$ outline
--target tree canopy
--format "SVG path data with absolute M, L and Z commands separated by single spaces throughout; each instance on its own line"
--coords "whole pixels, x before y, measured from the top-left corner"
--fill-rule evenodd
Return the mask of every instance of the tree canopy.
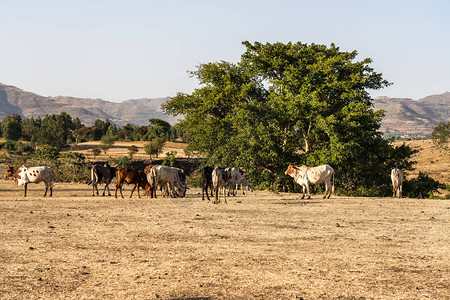
M 284 173 L 288 163 L 315 165 L 329 163 L 336 171 L 340 186 L 353 191 L 371 190 L 376 193 L 376 187 L 382 184 L 387 190 L 389 169 L 394 166 L 410 169 L 412 164 L 408 159 L 412 152 L 408 147 L 394 148 L 378 131 L 383 115 L 383 111 L 374 111 L 368 90 L 380 89 L 391 84 L 370 67 L 371 59 L 356 61 L 357 51 L 345 52 L 332 44 L 328 47 L 323 45 L 296 43 L 256 43 L 242 42 L 246 49 L 238 63 L 222 62 L 200 64 L 191 74 L 198 79 L 200 86 L 190 94 L 179 93 L 163 106 L 166 113 L 174 115 L 184 115 L 181 125 L 189 141 L 188 151 L 205 156 L 208 164 L 246 167 L 255 183 L 263 187 L 278 189 L 286 186 L 287 178 Z

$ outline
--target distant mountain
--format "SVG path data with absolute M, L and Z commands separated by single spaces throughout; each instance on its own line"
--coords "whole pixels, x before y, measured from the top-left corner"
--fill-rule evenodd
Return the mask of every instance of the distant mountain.
M 97 99 L 66 97 L 67 96 L 46 97 L 22 90 L 16 87 L 2 84 L 0 84 L 0 121 L 7 115 L 18 114 L 24 117 L 39 116 L 44 117 L 48 114 L 58 114 L 63 111 L 69 114 L 74 118 L 78 117 L 84 125 L 92 126 L 96 119 L 109 120 L 120 126 L 126 125 L 127 123 L 141 126 L 148 125 L 148 119 L 152 118 L 156 118 L 164 120 L 172 124 L 176 123 L 177 119 L 173 117 L 165 115 L 161 109 L 161 105 L 171 98 L 143 99 L 128 100 L 118 103 Z
M 414 100 L 407 98 L 398 98 L 378 97 L 374 99 L 374 107 L 376 110 L 383 109 L 385 112 L 385 117 L 382 122 L 381 130 L 386 133 L 390 134 L 407 135 L 426 135 L 431 134 L 434 128 L 441 122 L 450 122 L 450 92 L 441 94 L 428 96 L 418 100 Z

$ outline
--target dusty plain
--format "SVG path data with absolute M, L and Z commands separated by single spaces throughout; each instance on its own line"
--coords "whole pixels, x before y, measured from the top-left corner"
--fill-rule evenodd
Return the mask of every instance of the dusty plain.
M 0 299 L 303 299 L 450 299 L 450 200 L 372 198 L 335 196 L 325 200 L 318 195 L 309 200 L 301 200 L 298 194 L 275 193 L 264 191 L 242 194 L 216 205 L 201 199 L 200 188 L 191 188 L 184 199 L 139 199 L 135 193 L 130 200 L 131 186 L 124 186 L 124 200 L 111 197 L 91 197 L 91 187 L 85 184 L 55 183 L 53 198 L 43 198 L 44 184 L 30 184 L 27 198 L 22 197 L 24 191 L 13 182 L 0 178 Z M 430 141 L 412 141 L 406 143 L 421 151 L 415 157 L 417 170 L 407 175 L 414 177 L 420 170 L 445 183 L 450 184 L 449 155 L 435 148 Z M 95 159 L 102 160 L 127 155 L 127 147 L 135 143 L 139 149 L 135 159 L 147 159 L 141 142 L 124 142 L 115 144 L 112 148 Z M 177 157 L 183 157 L 185 144 L 167 143 L 162 152 L 177 151 Z M 91 149 L 99 146 L 97 142 L 79 144 L 78 150 L 93 160 Z M 0 175 L 4 174 L 6 166 L 0 164 Z
M 309 200 L 300 200 L 299 195 L 258 191 L 228 198 L 228 203 L 213 204 L 201 200 L 200 189 L 190 189 L 186 198 L 180 199 L 139 199 L 136 194 L 129 198 L 131 186 L 126 187 L 123 200 L 112 197 L 92 197 L 90 187 L 84 184 L 55 183 L 53 198 L 42 198 L 44 184 L 29 185 L 28 197 L 22 197 L 22 189 L 12 182 L 0 179 L 0 299 L 59 299 L 63 298 L 86 299 L 305 299 L 450 299 L 450 200 L 442 200 L 340 197 L 323 200 L 318 194 Z

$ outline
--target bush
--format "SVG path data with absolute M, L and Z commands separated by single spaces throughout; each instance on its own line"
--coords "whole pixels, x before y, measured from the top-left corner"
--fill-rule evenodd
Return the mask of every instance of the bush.
M 127 156 L 123 156 L 123 157 L 118 159 L 114 158 L 110 158 L 111 162 L 110 164 L 114 166 L 116 166 L 117 169 L 124 168 L 133 168 L 133 160 L 131 159 Z
M 434 198 L 433 193 L 438 191 L 439 188 L 445 188 L 445 185 L 435 180 L 426 174 L 421 172 L 420 171 L 418 177 L 410 180 L 405 181 L 403 185 L 403 194 L 408 197 L 415 198 Z
M 89 167 L 85 162 L 86 157 L 83 154 L 71 152 L 60 154 L 60 158 L 57 164 L 58 172 L 57 176 L 59 181 L 68 182 L 84 182 L 88 181 L 90 176 Z
M 37 149 L 36 152 L 38 159 L 45 161 L 56 161 L 59 156 L 59 152 L 58 148 L 51 146 L 47 145 Z
M 163 160 L 162 165 L 168 165 L 172 167 L 174 166 L 176 154 L 178 152 L 174 151 L 170 151 L 172 152 L 166 152 L 166 155 L 164 159 Z

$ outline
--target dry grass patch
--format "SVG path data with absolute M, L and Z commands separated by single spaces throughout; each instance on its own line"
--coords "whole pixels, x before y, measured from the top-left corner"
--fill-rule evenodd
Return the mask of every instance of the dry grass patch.
M 450 156 L 449 152 L 443 151 L 435 146 L 431 139 L 429 140 L 416 140 L 404 142 L 396 142 L 397 145 L 400 145 L 404 143 L 409 146 L 413 149 L 420 151 L 412 157 L 417 163 L 415 166 L 416 170 L 410 172 L 410 176 L 414 178 L 418 175 L 419 171 L 423 172 L 435 179 L 443 183 L 450 184 Z
M 272 193 L 260 191 L 229 199 L 229 203 L 216 205 L 201 200 L 200 190 L 192 188 L 184 199 L 151 199 L 100 197 L 91 197 L 88 185 L 56 183 L 53 198 L 42 198 L 43 185 L 30 185 L 29 197 L 23 199 L 21 189 L 10 181 L 0 180 L 0 232 L 2 239 L 0 246 L 0 298 L 83 298 L 142 299 L 225 298 L 229 299 L 344 298 L 387 298 L 410 299 L 426 298 L 445 299 L 450 297 L 450 267 L 449 238 L 450 202 L 441 200 L 334 197 L 325 201 L 317 196 L 308 201 L 300 200 L 297 194 Z M 130 192 L 130 185 L 124 193 L 126 198 Z
M 96 160 L 106 160 L 112 157 L 116 158 L 125 156 L 129 156 L 128 148 L 133 145 L 138 148 L 138 152 L 133 155 L 134 159 L 147 160 L 151 157 L 145 153 L 144 146 L 147 142 L 135 141 L 133 142 L 115 142 L 110 149 L 108 149 L 106 154 L 102 151 L 100 155 L 96 157 Z M 89 142 L 80 143 L 76 146 L 72 146 L 68 149 L 64 151 L 68 151 L 81 153 L 87 156 L 88 159 L 93 160 L 94 158 L 92 151 L 92 149 L 99 148 L 101 144 L 100 141 L 91 141 Z M 164 146 L 161 153 L 160 157 L 164 157 L 166 152 L 176 151 L 176 157 L 182 158 L 186 157 L 184 150 L 187 146 L 187 143 L 177 142 L 165 142 Z

